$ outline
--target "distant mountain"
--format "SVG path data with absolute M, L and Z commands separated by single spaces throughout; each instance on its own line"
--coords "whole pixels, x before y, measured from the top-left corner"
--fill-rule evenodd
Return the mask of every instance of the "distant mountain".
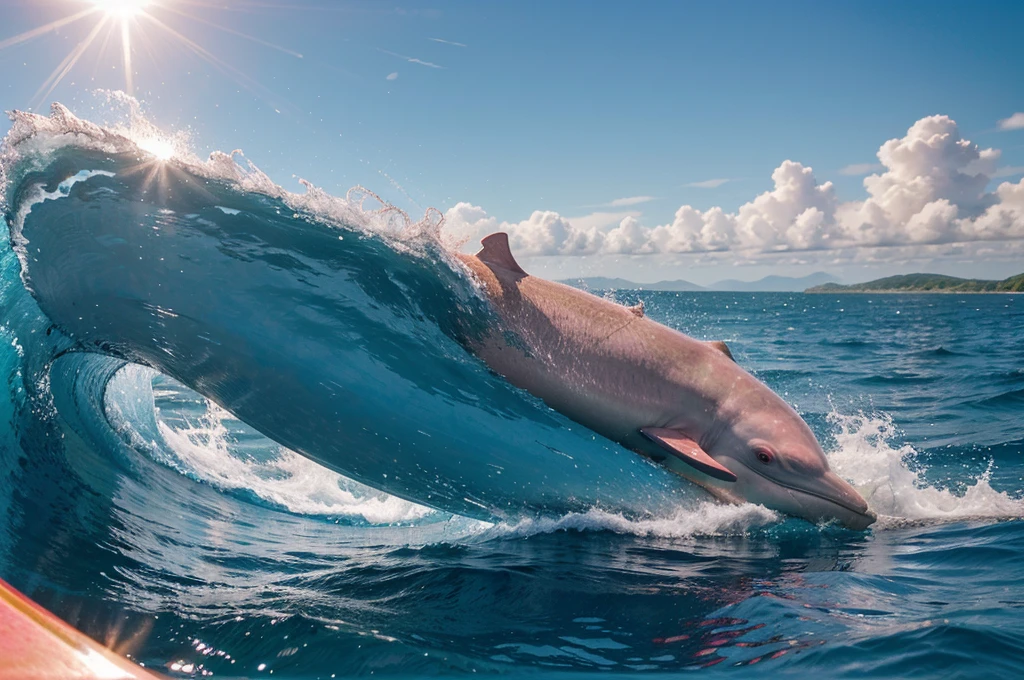
M 559 281 L 562 283 L 587 290 L 633 290 L 640 289 L 656 291 L 688 292 L 709 291 L 738 292 L 800 292 L 810 287 L 837 281 L 836 277 L 824 272 L 817 272 L 804 277 L 791 277 L 771 275 L 755 281 L 725 280 L 708 287 L 703 287 L 685 280 L 665 280 L 652 283 L 638 283 L 622 278 L 598 277 L 584 277 Z
M 713 284 L 709 289 L 718 291 L 735 292 L 799 292 L 808 288 L 838 281 L 835 276 L 824 272 L 816 272 L 807 276 L 801 277 L 792 277 L 771 275 L 755 281 L 725 280 Z
M 623 278 L 595 277 L 583 277 L 572 279 L 563 280 L 559 282 L 575 287 L 587 290 L 635 290 L 639 289 L 659 291 L 684 292 L 702 291 L 706 289 L 696 284 L 683 280 L 668 280 L 651 283 L 637 283 Z
M 966 279 L 943 275 L 915 274 L 892 276 L 864 283 L 851 285 L 841 285 L 830 283 L 809 288 L 806 292 L 811 293 L 875 293 L 898 292 L 944 293 L 1024 292 L 1024 273 L 1001 281 L 992 280 Z

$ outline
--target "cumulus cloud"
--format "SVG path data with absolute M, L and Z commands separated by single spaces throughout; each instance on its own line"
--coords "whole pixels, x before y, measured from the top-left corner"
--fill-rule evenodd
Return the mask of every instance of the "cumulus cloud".
M 1007 118 L 999 121 L 998 126 L 1000 130 L 1013 130 L 1024 129 L 1024 112 L 1016 112 Z
M 525 255 L 582 255 L 597 253 L 604 240 L 604 233 L 596 226 L 575 226 L 566 218 L 553 211 L 534 211 L 528 219 L 516 223 L 500 222 L 481 208 L 462 201 L 445 213 L 445 225 L 457 234 L 478 237 L 497 231 L 506 231 L 509 235 L 512 249 Z
M 526 255 L 701 253 L 735 251 L 746 255 L 868 247 L 914 246 L 1024 239 L 1024 181 L 1001 183 L 993 193 L 985 189 L 996 173 L 999 151 L 981 148 L 962 138 L 955 122 L 947 116 L 931 116 L 917 121 L 903 137 L 887 141 L 878 149 L 878 170 L 862 180 L 868 197 L 861 201 L 839 202 L 833 183 L 819 180 L 808 166 L 787 159 L 772 174 L 773 187 L 731 213 L 717 206 L 703 211 L 688 205 L 680 206 L 670 223 L 646 227 L 636 214 L 595 213 L 600 219 L 564 218 L 556 212 L 538 211 L 520 223 L 500 223 L 479 207 L 462 202 L 446 213 L 448 224 L 479 235 L 498 230 L 508 231 L 514 249 Z
M 863 176 L 883 169 L 884 166 L 878 163 L 862 163 L 858 164 L 851 164 L 844 167 L 839 170 L 839 174 L 846 176 Z
M 731 181 L 729 178 L 718 178 L 716 179 L 712 179 L 696 182 L 692 182 L 683 186 L 694 188 L 707 188 L 712 189 L 717 188 Z
M 396 80 L 399 76 L 400 75 L 396 72 L 392 72 L 386 76 L 386 80 L 391 81 L 392 81 Z
M 644 254 L 656 252 L 650 240 L 648 232 L 640 223 L 636 217 L 629 216 L 625 218 L 615 227 L 606 233 L 603 240 L 603 252 L 616 254 L 620 253 L 627 254 Z

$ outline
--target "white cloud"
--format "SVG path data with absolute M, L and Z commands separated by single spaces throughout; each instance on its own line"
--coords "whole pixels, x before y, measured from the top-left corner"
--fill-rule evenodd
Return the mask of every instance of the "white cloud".
M 655 248 L 649 237 L 648 230 L 641 226 L 636 217 L 629 216 L 623 219 L 618 226 L 607 232 L 603 240 L 603 252 L 617 254 L 647 254 L 655 252 Z
M 479 237 L 497 231 L 504 231 L 509 234 L 512 250 L 525 256 L 536 255 L 580 255 L 597 253 L 605 237 L 598 227 L 572 223 L 554 211 L 536 211 L 527 219 L 517 223 L 500 222 L 478 206 L 463 202 L 445 212 L 445 227 L 460 237 Z
M 468 46 L 462 43 L 451 41 L 446 40 L 438 38 L 429 38 L 429 40 L 436 42 L 458 47 L 464 48 Z
M 642 212 L 634 210 L 627 211 L 600 211 L 581 216 L 571 217 L 567 218 L 574 228 L 584 231 L 589 231 L 595 229 L 603 230 L 610 227 L 617 225 L 624 219 L 628 217 L 638 218 L 642 216 Z
M 719 178 L 717 179 L 711 179 L 703 181 L 689 183 L 683 186 L 694 188 L 708 188 L 712 189 L 717 188 L 733 180 L 726 178 Z
M 1016 112 L 1007 118 L 999 121 L 998 126 L 1000 130 L 1013 130 L 1024 129 L 1024 112 Z
M 977 217 L 996 201 L 995 197 L 984 192 L 1000 154 L 991 148 L 983 150 L 961 138 L 955 122 L 946 116 L 933 116 L 920 120 L 911 127 L 904 138 L 886 141 L 878 152 L 879 159 L 886 168 L 885 173 L 868 176 L 863 183 L 870 196 L 866 201 L 846 204 L 838 216 L 847 240 L 852 242 L 885 245 L 912 242 L 950 242 L 961 240 L 963 221 Z M 940 230 L 940 217 L 945 218 Z
M 772 173 L 773 187 L 732 212 L 716 207 L 703 211 L 688 205 L 681 206 L 670 223 L 648 227 L 639 222 L 640 213 L 597 213 L 579 218 L 564 218 L 557 213 L 538 211 L 520 223 L 499 223 L 480 208 L 462 202 L 446 213 L 448 223 L 480 235 L 501 229 L 509 232 L 513 248 L 525 255 L 650 254 L 734 252 L 749 259 L 787 252 L 932 245 L 1024 239 L 1024 178 L 1017 185 L 1006 181 L 990 194 L 985 188 L 995 174 L 999 151 L 981 148 L 961 138 L 955 121 L 945 116 L 933 116 L 917 121 L 902 138 L 886 141 L 877 153 L 881 169 L 863 180 L 868 197 L 859 201 L 840 203 L 831 182 L 819 182 L 811 168 L 787 159 Z
M 417 58 L 405 58 L 410 63 L 417 64 L 425 66 L 436 69 L 443 69 L 444 67 L 433 63 L 421 60 Z
M 392 81 L 396 80 L 399 76 L 400 75 L 396 72 L 392 72 L 386 76 L 387 81 Z
M 846 176 L 862 176 L 884 169 L 883 165 L 879 163 L 862 163 L 858 164 L 851 164 L 844 167 L 839 170 L 839 174 Z
M 626 207 L 641 204 L 655 200 L 655 197 L 651 196 L 635 196 L 633 197 L 629 197 L 616 199 L 600 207 Z
M 404 60 L 410 63 L 417 64 L 436 69 L 443 69 L 443 66 L 416 58 L 404 55 L 380 48 L 378 48 L 378 51 Z

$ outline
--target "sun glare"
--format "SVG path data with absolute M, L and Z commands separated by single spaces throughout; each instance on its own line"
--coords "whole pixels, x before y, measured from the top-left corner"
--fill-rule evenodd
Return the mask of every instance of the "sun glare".
M 164 58 L 159 52 L 169 44 L 175 44 L 179 49 L 203 60 L 268 101 L 276 98 L 269 90 L 188 37 L 176 24 L 180 22 L 198 23 L 301 59 L 302 54 L 200 16 L 203 11 L 231 8 L 232 3 L 224 0 L 66 0 L 54 4 L 66 4 L 73 8 L 70 14 L 5 39 L 0 34 L 0 51 L 52 34 L 79 22 L 92 24 L 82 39 L 74 43 L 70 51 L 41 85 L 28 104 L 31 111 L 41 107 L 58 85 L 66 79 L 90 50 L 102 59 L 106 58 L 108 44 L 120 38 L 120 64 L 124 79 L 124 90 L 133 97 L 136 66 L 136 47 L 140 45 L 152 60 Z M 242 7 L 275 7 L 250 0 L 233 0 Z
M 100 10 L 110 17 L 126 19 L 140 14 L 150 2 L 150 0 L 85 0 L 87 2 Z
M 139 148 L 155 157 L 159 161 L 169 161 L 175 154 L 175 150 L 173 145 L 170 141 L 156 137 L 153 137 L 137 142 Z

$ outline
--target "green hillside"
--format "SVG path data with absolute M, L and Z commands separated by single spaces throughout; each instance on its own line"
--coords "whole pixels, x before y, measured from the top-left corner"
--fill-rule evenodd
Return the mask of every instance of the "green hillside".
M 829 283 L 807 289 L 806 293 L 864 293 L 887 292 L 950 293 L 977 293 L 1024 292 L 1024 273 L 1000 281 L 992 280 L 966 279 L 943 275 L 918 273 L 914 274 L 892 276 L 860 284 L 844 285 Z
M 1024 273 L 1003 280 L 1005 281 L 1000 282 L 1000 287 L 998 290 L 1001 292 L 1024 292 Z

